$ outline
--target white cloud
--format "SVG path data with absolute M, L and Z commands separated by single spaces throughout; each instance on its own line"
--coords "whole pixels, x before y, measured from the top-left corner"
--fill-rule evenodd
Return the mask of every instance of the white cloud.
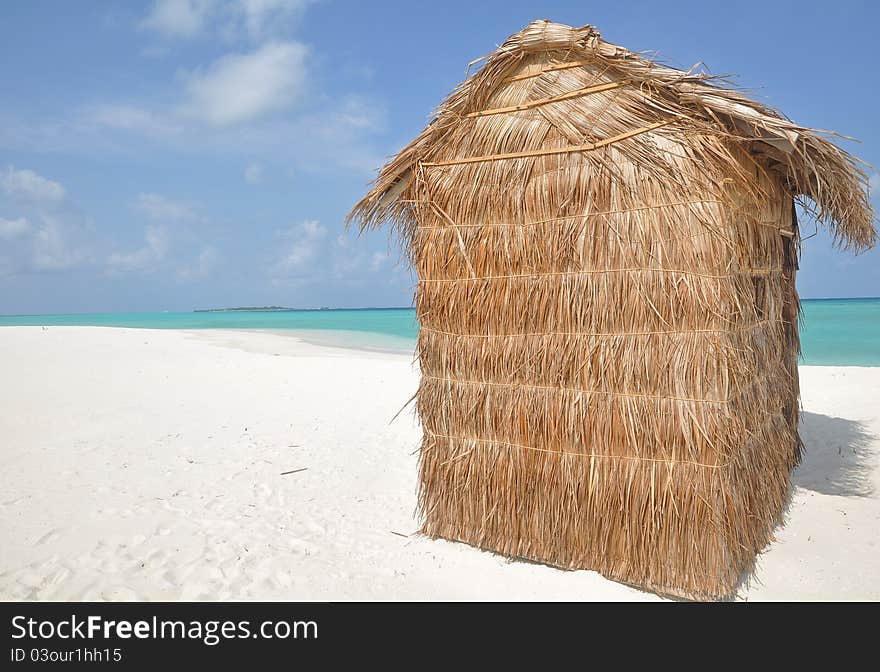
M 8 245 L 17 247 L 14 257 L 16 261 L 15 268 L 32 272 L 52 272 L 72 269 L 89 261 L 85 238 L 92 227 L 89 219 L 68 199 L 65 188 L 57 182 L 42 176 L 30 169 L 18 169 L 12 166 L 0 171 L 0 192 L 21 203 L 26 213 L 14 219 L 0 218 L 0 239 L 10 241 Z
M 112 272 L 126 272 L 148 270 L 164 259 L 168 251 L 169 243 L 169 233 L 166 227 L 162 226 L 151 225 L 145 228 L 145 245 L 134 252 L 126 253 L 112 253 L 107 260 L 107 267 Z
M 261 37 L 273 25 L 283 25 L 287 20 L 298 17 L 309 3 L 309 0 L 241 0 L 239 3 L 234 3 L 245 29 L 249 36 L 255 39 Z
M 284 237 L 293 239 L 292 244 L 286 248 L 277 266 L 282 271 L 299 270 L 315 256 L 320 240 L 326 235 L 326 229 L 316 220 L 309 220 L 300 223 L 279 234 Z
M 165 38 L 190 38 L 211 30 L 226 38 L 232 39 L 245 35 L 253 39 L 258 39 L 275 30 L 288 28 L 293 20 L 298 19 L 311 0 L 154 0 L 147 15 L 140 23 L 141 28 L 153 31 Z
M 31 227 L 27 219 L 23 218 L 18 218 L 13 220 L 0 217 L 0 239 L 11 239 L 25 234 L 29 232 Z
M 309 220 L 303 222 L 301 225 L 302 230 L 308 235 L 313 237 L 318 236 L 322 236 L 327 230 L 316 220 Z
M 254 162 L 245 167 L 244 178 L 247 183 L 252 184 L 260 184 L 263 180 L 263 167 L 260 163 Z
M 349 95 L 343 99 L 340 107 L 335 114 L 337 124 L 342 127 L 367 130 L 381 130 L 386 124 L 386 113 L 384 106 L 360 96 Z
M 66 270 L 80 265 L 85 259 L 83 252 L 71 246 L 65 235 L 60 223 L 50 218 L 45 218 L 44 222 L 35 235 L 32 261 L 33 269 L 40 271 L 53 271 Z
M 43 177 L 31 170 L 26 169 L 22 170 L 16 169 L 12 166 L 8 166 L 0 175 L 0 186 L 9 195 L 29 201 L 41 203 L 62 201 L 65 195 L 65 189 L 58 183 Z
M 301 92 L 305 83 L 307 47 L 299 42 L 291 41 L 267 44 L 249 53 L 229 54 L 219 59 L 204 71 L 200 70 L 185 75 L 186 87 L 189 99 L 185 107 L 186 112 L 215 126 L 223 126 L 248 121 L 292 104 Z
M 210 0 L 155 0 L 152 5 L 147 15 L 140 23 L 141 27 L 147 29 L 155 31 L 165 37 L 191 37 L 199 33 L 203 30 L 209 15 L 215 4 Z
M 195 218 L 195 211 L 192 205 L 168 199 L 158 194 L 148 193 L 140 193 L 134 204 L 135 208 L 149 217 L 156 220 L 186 220 Z

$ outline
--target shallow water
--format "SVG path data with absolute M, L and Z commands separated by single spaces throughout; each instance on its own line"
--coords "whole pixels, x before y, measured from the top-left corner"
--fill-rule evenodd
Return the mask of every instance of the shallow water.
M 409 308 L 364 309 L 222 312 L 84 314 L 28 316 L 0 316 L 0 325 L 74 326 L 99 326 L 164 329 L 231 329 L 289 331 L 308 340 L 337 346 L 408 352 L 413 352 L 418 326 L 414 310 Z M 809 365 L 835 365 L 880 366 L 880 298 L 865 299 L 827 299 L 802 301 L 802 324 L 801 329 L 802 363 Z

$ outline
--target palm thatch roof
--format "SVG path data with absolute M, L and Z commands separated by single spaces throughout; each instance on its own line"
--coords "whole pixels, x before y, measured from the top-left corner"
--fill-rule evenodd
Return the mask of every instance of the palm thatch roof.
M 801 127 L 771 107 L 755 101 L 731 87 L 729 81 L 698 71 L 684 71 L 665 66 L 641 54 L 603 40 L 595 27 L 588 25 L 577 28 L 541 19 L 512 36 L 486 59 L 480 70 L 460 84 L 439 107 L 429 125 L 381 170 L 374 187 L 353 209 L 348 219 L 368 228 L 390 222 L 409 241 L 416 223 L 411 192 L 417 165 L 498 154 L 547 150 L 540 121 L 548 121 L 565 135 L 560 151 L 590 150 L 614 140 L 619 150 L 668 179 L 675 179 L 680 167 L 674 154 L 663 154 L 663 136 L 691 137 L 690 158 L 708 164 L 736 164 L 728 147 L 739 144 L 766 166 L 783 174 L 790 192 L 822 223 L 828 226 L 837 245 L 860 252 L 876 244 L 873 209 L 869 199 L 867 166 L 831 141 L 834 133 Z M 495 111 L 532 110 L 532 115 L 492 114 L 486 103 L 500 91 L 510 105 L 496 105 Z M 491 180 L 494 162 L 481 162 L 481 176 Z M 637 129 L 630 142 L 620 142 Z

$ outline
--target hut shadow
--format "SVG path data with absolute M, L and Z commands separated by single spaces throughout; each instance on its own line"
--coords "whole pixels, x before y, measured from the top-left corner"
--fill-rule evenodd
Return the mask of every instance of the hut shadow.
M 823 494 L 850 497 L 869 497 L 876 494 L 871 475 L 880 460 L 880 437 L 868 431 L 864 425 L 858 421 L 803 411 L 800 416 L 799 432 L 804 445 L 801 463 L 792 473 L 788 497 L 775 529 L 788 523 L 795 486 Z M 762 583 L 757 575 L 757 563 L 742 574 L 733 593 L 716 601 L 731 602 L 740 601 L 747 598 L 749 588 Z M 674 596 L 662 595 L 669 600 L 686 601 Z M 633 586 L 641 591 L 645 588 Z
M 848 419 L 806 412 L 801 413 L 800 434 L 804 444 L 804 450 L 801 464 L 792 474 L 792 485 L 829 495 L 865 497 L 875 494 L 870 475 L 877 462 L 877 437 L 867 431 L 861 423 Z
M 792 473 L 788 498 L 776 529 L 788 523 L 795 486 L 823 494 L 850 497 L 869 497 L 876 494 L 870 476 L 880 457 L 880 437 L 871 433 L 858 421 L 802 411 L 800 416 L 799 431 L 804 447 L 801 463 Z M 757 567 L 752 567 L 741 576 L 734 593 L 729 599 L 733 601 L 742 600 L 751 586 L 763 584 L 756 574 Z

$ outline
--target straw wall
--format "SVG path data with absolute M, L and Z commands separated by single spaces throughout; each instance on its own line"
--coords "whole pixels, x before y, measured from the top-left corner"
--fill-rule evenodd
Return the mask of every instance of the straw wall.
M 789 472 L 797 461 L 796 299 L 793 282 L 792 205 L 779 180 L 736 149 L 745 174 L 709 175 L 682 162 L 689 188 L 657 181 L 613 145 L 591 153 L 540 156 L 494 162 L 495 179 L 485 180 L 486 164 L 421 165 L 414 185 L 416 221 L 412 250 L 418 277 L 419 354 L 423 377 L 418 393 L 418 412 L 424 428 L 420 473 L 420 501 L 425 533 L 563 567 L 593 569 L 616 579 L 676 595 L 709 599 L 729 595 L 767 541 L 787 498 Z M 669 148 L 684 148 L 683 140 L 671 133 L 660 139 Z M 548 147 L 556 142 L 553 129 L 542 136 Z

